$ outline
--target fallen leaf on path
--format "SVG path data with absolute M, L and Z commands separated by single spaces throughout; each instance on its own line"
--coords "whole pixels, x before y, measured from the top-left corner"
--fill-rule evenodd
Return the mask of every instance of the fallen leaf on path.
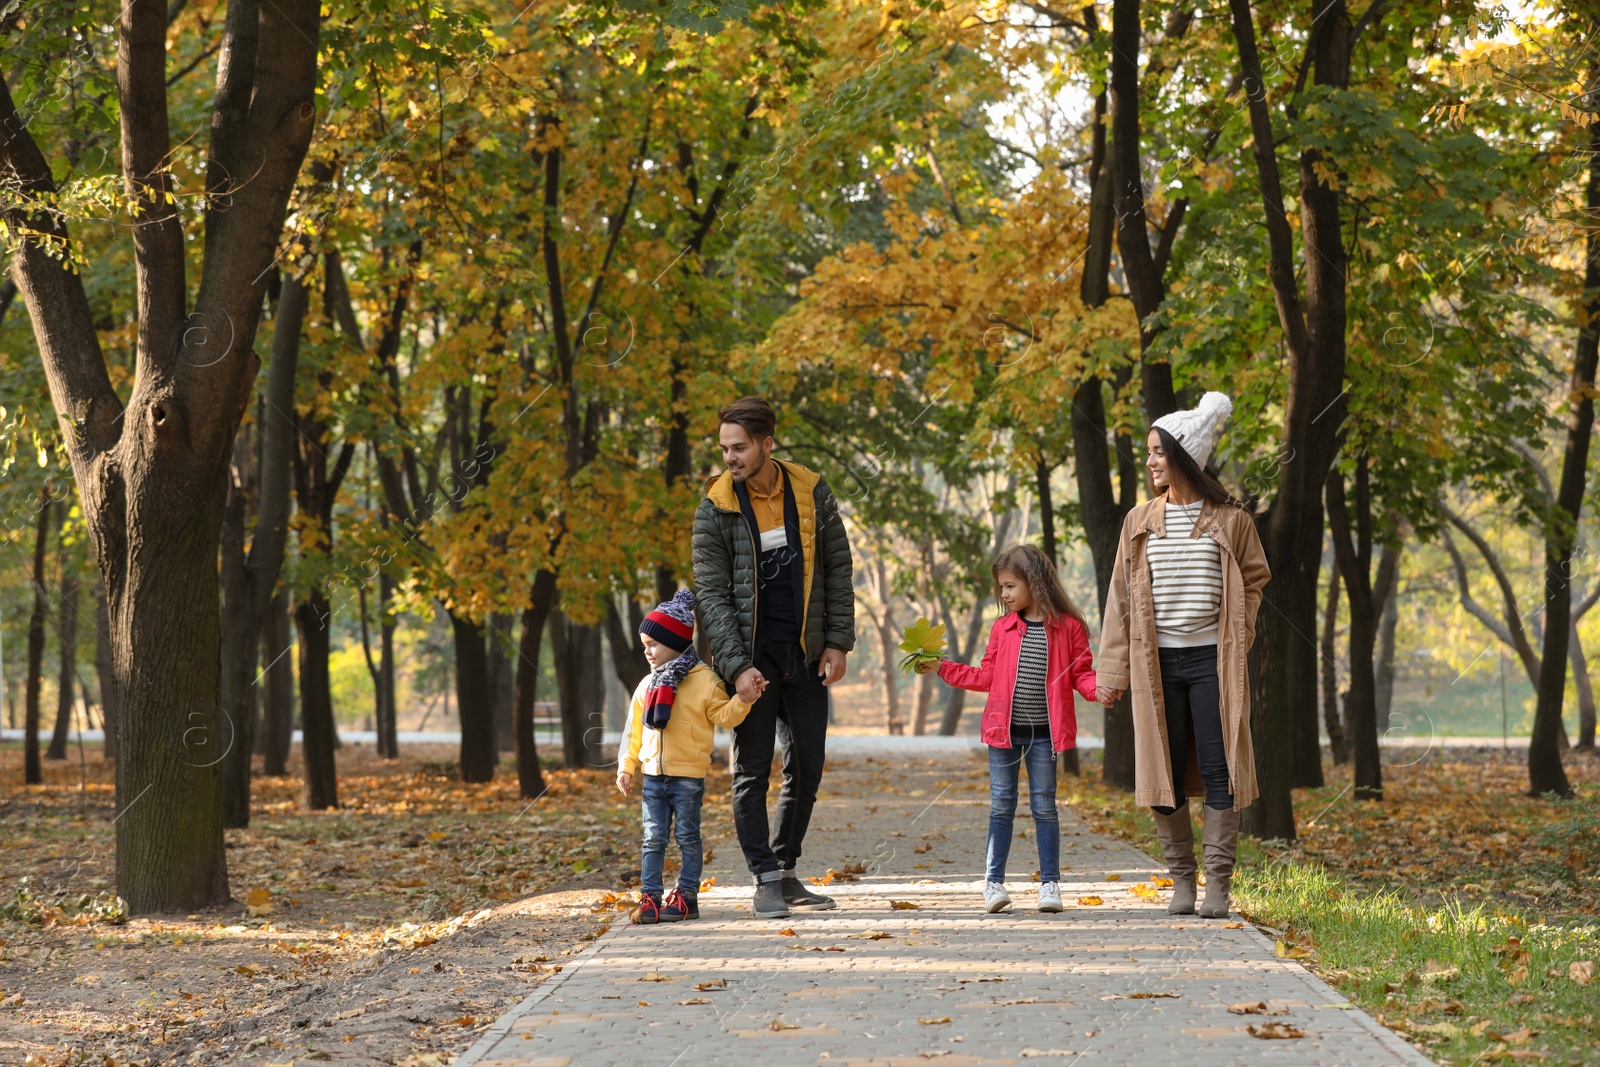
M 264 888 L 257 888 L 249 891 L 246 898 L 247 912 L 252 917 L 262 917 L 272 913 L 272 899 L 270 891 Z
M 847 935 L 850 939 L 877 940 L 887 939 L 894 935 L 886 932 L 869 930 L 862 933 Z
M 1100 896 L 1082 896 L 1077 898 L 1077 904 L 1084 906 L 1097 906 L 1104 903 Z
M 707 991 L 727 989 L 727 980 L 719 978 L 700 982 L 693 987 L 697 991 Z
M 1305 1036 L 1304 1031 L 1288 1023 L 1271 1022 L 1258 1026 L 1251 1024 L 1247 1029 L 1251 1036 L 1264 1039 L 1286 1039 L 1301 1038 Z
M 1240 1002 L 1232 1005 L 1228 1008 L 1229 1012 L 1242 1015 L 1281 1015 L 1289 1013 L 1287 1007 L 1271 1008 L 1264 1002 Z
M 1290 943 L 1280 938 L 1275 943 L 1274 955 L 1279 958 L 1296 959 L 1310 958 L 1311 953 L 1302 947 Z
M 669 975 L 656 972 L 649 972 L 637 980 L 643 982 L 663 982 L 671 980 Z
M 1157 899 L 1158 891 L 1155 887 L 1143 883 L 1139 883 L 1130 887 L 1132 892 L 1137 896 L 1149 900 Z
M 1229 929 L 1242 929 L 1246 925 L 1242 922 L 1229 922 L 1221 924 L 1222 928 Z
M 919 910 L 921 906 L 915 902 L 900 900 L 890 900 L 890 907 L 895 910 Z
M 1021 1050 L 1019 1054 L 1021 1058 L 1062 1057 L 1077 1055 L 1072 1050 L 1056 1049 L 1042 1049 L 1027 1047 Z
M 1140 992 L 1125 995 L 1127 999 L 1139 999 L 1178 998 L 1180 994 L 1169 992 Z
M 770 1025 L 770 1029 L 774 1031 L 780 1031 L 800 1029 L 800 1025 L 790 1023 L 780 1018 L 771 1021 Z
M 919 1018 L 918 1022 L 925 1025 L 931 1025 L 948 1024 L 953 1020 L 950 1016 L 935 1018 Z
M 1122 876 L 1118 873 L 1110 873 L 1105 875 L 1104 881 L 1120 881 Z
M 715 875 L 702 880 L 700 886 L 700 891 L 704 892 L 715 887 L 717 883 Z
M 1149 880 L 1159 887 L 1170 888 L 1174 884 L 1172 879 L 1162 876 L 1154 876 Z
M 795 930 L 791 928 L 786 928 L 777 932 L 777 936 L 790 937 L 798 936 Z
M 709 998 L 695 997 L 677 1002 L 682 1006 L 696 1005 L 703 1005 L 713 1003 Z
M 923 844 L 915 847 L 913 851 L 917 854 L 924 854 L 933 850 L 931 845 Z

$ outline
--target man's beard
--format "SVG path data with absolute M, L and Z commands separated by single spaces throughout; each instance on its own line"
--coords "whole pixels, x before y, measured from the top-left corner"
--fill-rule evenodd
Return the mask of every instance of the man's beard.
M 767 458 L 763 457 L 753 468 L 746 466 L 742 473 L 738 470 L 729 469 L 735 482 L 747 482 L 749 478 L 760 474 L 764 469 Z

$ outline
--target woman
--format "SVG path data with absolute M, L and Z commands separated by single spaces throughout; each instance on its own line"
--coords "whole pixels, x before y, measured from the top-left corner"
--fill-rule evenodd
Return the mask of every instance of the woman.
M 1137 802 L 1153 808 L 1158 835 L 1173 884 L 1170 914 L 1195 913 L 1196 859 L 1187 797 L 1203 791 L 1206 895 L 1198 914 L 1223 919 L 1230 913 L 1229 888 L 1235 862 L 1240 810 L 1256 799 L 1246 655 L 1254 639 L 1256 611 L 1270 574 L 1251 516 L 1204 469 L 1233 405 L 1225 394 L 1208 391 L 1194 410 L 1174 412 L 1157 420 L 1146 438 L 1152 498 L 1125 517 L 1102 627 L 1097 698 L 1109 707 L 1132 689 Z

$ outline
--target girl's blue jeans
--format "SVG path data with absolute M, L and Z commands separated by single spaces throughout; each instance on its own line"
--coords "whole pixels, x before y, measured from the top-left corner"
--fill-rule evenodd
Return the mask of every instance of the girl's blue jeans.
M 1059 882 L 1060 837 L 1056 801 L 1056 764 L 1048 727 L 1014 726 L 1011 735 L 1012 748 L 988 747 L 991 782 L 991 804 L 987 851 L 987 882 L 1003 882 L 1012 838 L 1021 769 L 1026 765 L 1029 788 L 1029 798 L 1039 856 L 1041 882 Z
M 681 851 L 681 863 L 678 886 L 684 893 L 692 896 L 698 893 L 703 866 L 703 847 L 700 829 L 702 804 L 705 788 L 704 779 L 687 777 L 645 774 L 643 778 L 642 795 L 643 843 L 641 865 L 641 890 L 659 900 L 663 891 L 663 873 L 668 832 L 672 830 Z

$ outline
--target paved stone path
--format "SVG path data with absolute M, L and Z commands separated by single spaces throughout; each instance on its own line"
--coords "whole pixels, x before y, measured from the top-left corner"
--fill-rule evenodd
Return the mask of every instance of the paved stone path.
M 1130 887 L 1157 872 L 1156 863 L 1130 846 L 1093 834 L 1071 810 L 1062 809 L 1064 913 L 1049 916 L 1034 911 L 1035 846 L 1024 794 L 1011 861 L 1012 911 L 990 916 L 979 907 L 987 813 L 987 773 L 979 753 L 928 760 L 855 758 L 830 765 L 807 844 L 812 873 L 859 863 L 860 879 L 827 887 L 840 903 L 836 911 L 762 922 L 749 915 L 750 890 L 735 841 L 718 842 L 708 870 L 721 884 L 701 895 L 701 921 L 650 927 L 617 925 L 488 1030 L 454 1067 L 605 1067 L 808 1064 L 844 1067 L 936 1064 L 951 1067 L 1024 1063 L 1208 1067 L 1212 1065 L 1427 1065 L 1429 1061 L 1296 963 L 1274 958 L 1270 941 L 1246 923 L 1167 917 L 1164 904 L 1133 895 Z M 1247 1026 L 1288 1023 L 1306 1036 L 1275 1041 L 1252 1036 Z M 1226 1009 L 1239 1002 L 1265 1002 L 1276 1016 L 1239 1016 Z

